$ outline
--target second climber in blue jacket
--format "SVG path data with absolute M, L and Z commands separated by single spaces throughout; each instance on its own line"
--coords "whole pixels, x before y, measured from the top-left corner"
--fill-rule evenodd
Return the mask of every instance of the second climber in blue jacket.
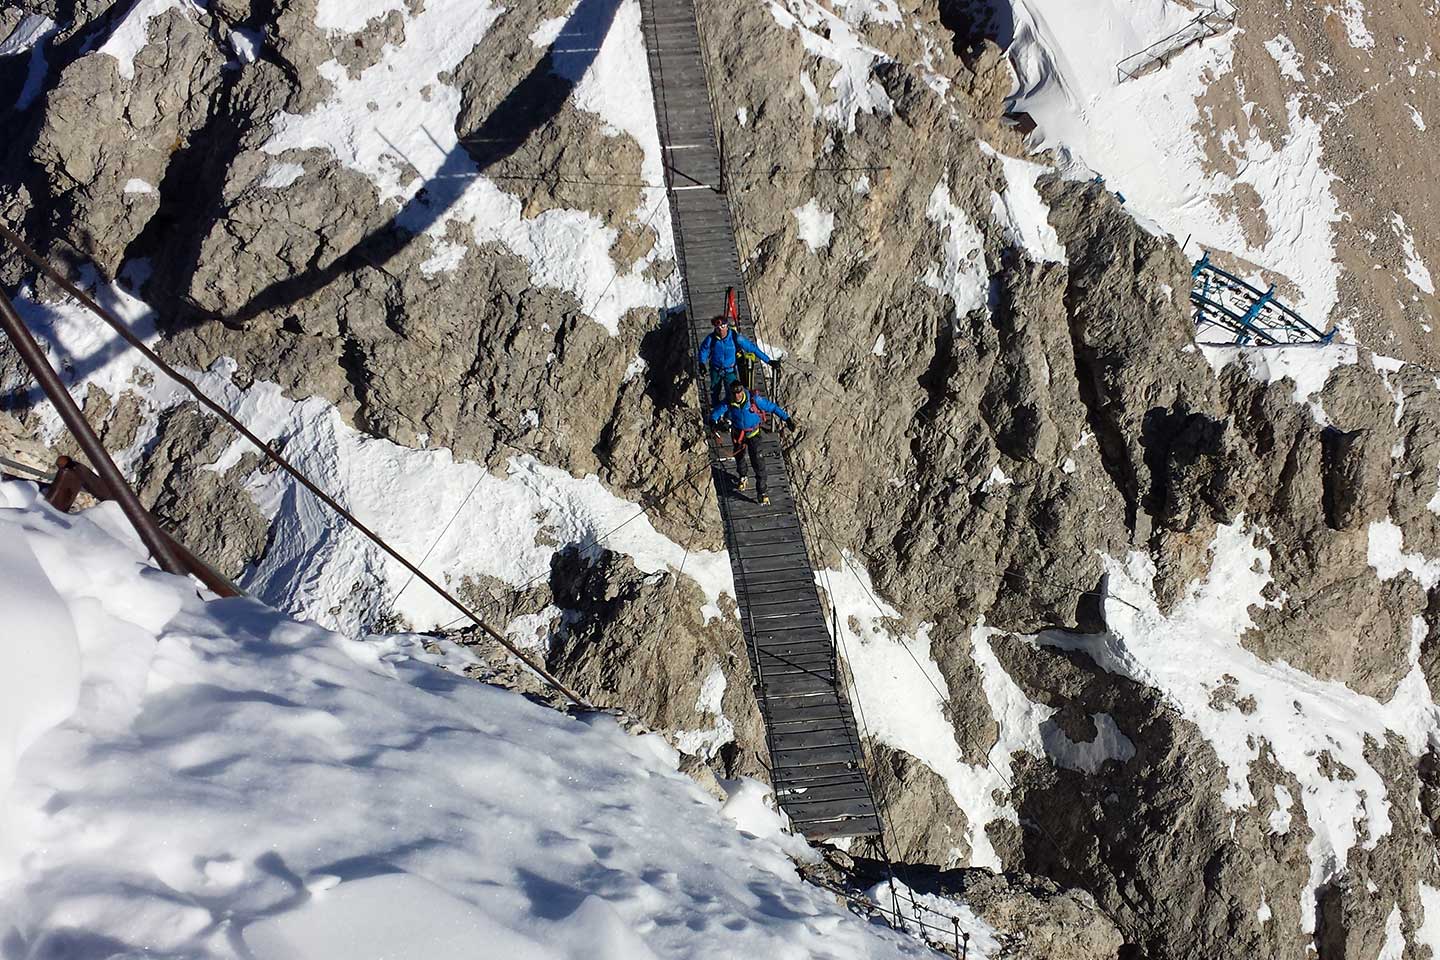
M 740 351 L 748 351 L 767 364 L 774 364 L 773 360 L 754 343 L 737 330 L 730 331 L 728 317 L 722 314 L 712 318 L 714 332 L 704 338 L 699 348 L 698 357 L 701 363 L 709 366 L 711 397 L 714 403 L 723 403 L 725 396 L 724 391 L 729 384 L 737 381 L 737 356 Z
M 747 455 L 754 469 L 759 503 L 768 505 L 767 481 L 759 450 L 758 440 L 766 415 L 776 415 L 787 428 L 793 429 L 795 424 L 791 415 L 776 403 L 764 397 L 750 395 L 738 380 L 729 385 L 729 399 L 714 406 L 710 418 L 712 423 L 718 425 L 728 418 L 730 424 L 738 479 L 738 489 L 744 491 L 747 483 L 745 459 Z

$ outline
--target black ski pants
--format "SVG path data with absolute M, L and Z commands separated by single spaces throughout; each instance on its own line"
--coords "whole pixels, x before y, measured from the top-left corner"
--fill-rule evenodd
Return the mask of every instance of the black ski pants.
M 759 447 L 761 435 L 758 431 L 754 436 L 745 436 L 740 442 L 736 444 L 735 457 L 737 476 L 742 479 L 747 475 L 746 462 L 747 456 L 754 469 L 756 477 L 756 488 L 758 496 L 764 496 L 767 490 L 767 480 Z

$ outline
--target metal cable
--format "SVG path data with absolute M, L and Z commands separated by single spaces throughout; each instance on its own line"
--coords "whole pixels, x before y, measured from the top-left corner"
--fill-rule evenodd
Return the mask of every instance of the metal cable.
M 551 686 L 583 709 L 594 710 L 594 706 L 572 691 L 561 681 L 523 652 L 373 531 L 287 460 L 252 432 L 226 409 L 203 392 L 195 383 L 172 367 L 121 322 L 42 258 L 7 225 L 0 223 L 0 237 L 6 240 L 26 259 L 99 318 L 154 365 L 193 396 L 203 406 L 225 422 L 253 445 L 269 460 L 288 474 L 340 517 L 460 611 L 493 639 Z

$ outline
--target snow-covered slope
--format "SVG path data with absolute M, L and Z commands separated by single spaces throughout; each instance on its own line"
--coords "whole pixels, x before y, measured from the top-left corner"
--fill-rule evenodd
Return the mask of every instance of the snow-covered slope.
M 287 618 L 252 600 L 204 601 L 184 582 L 149 567 L 120 516 L 107 505 L 74 517 L 52 512 L 29 484 L 0 483 L 0 583 L 6 616 L 0 676 L 0 941 L 8 958 L 145 955 L 322 959 L 366 956 L 456 958 L 843 957 L 914 956 L 927 952 L 912 941 L 850 915 L 825 893 L 798 881 L 788 854 L 811 856 L 805 844 L 781 837 L 744 792 L 740 831 L 719 804 L 675 770 L 677 755 L 656 736 L 629 736 L 607 717 L 572 718 L 447 672 L 438 663 L 463 661 L 463 651 L 426 652 L 414 637 L 362 643 Z
M 1200 101 L 1208 86 L 1231 70 L 1231 35 L 1225 34 L 1177 52 L 1165 68 L 1128 80 L 1117 73 L 1117 62 L 1184 28 L 1197 14 L 1193 8 L 1167 0 L 1021 0 L 1014 4 L 1014 41 L 1008 52 L 1017 77 L 1015 108 L 1030 114 L 1037 124 L 1033 146 L 1057 151 L 1073 176 L 1101 174 L 1139 215 L 1182 241 L 1188 237 L 1203 247 L 1228 251 L 1290 277 L 1300 289 L 1299 305 L 1322 323 L 1336 303 L 1339 273 L 1330 226 L 1341 215 L 1323 159 L 1318 125 L 1299 112 L 1298 100 L 1291 100 L 1290 135 L 1278 141 L 1255 131 L 1247 141 L 1233 135 L 1222 137 L 1223 154 L 1211 153 L 1210 135 L 1220 123 Z M 1244 221 L 1257 216 L 1268 228 L 1258 233 Z M 1261 210 L 1252 212 L 1242 198 L 1254 196 Z

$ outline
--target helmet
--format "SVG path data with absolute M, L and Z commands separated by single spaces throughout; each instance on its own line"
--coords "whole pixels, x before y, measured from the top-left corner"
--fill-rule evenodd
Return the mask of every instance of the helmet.
M 746 394 L 745 386 L 738 380 L 736 380 L 731 383 L 729 392 L 732 398 L 743 399 Z
M 712 318 L 712 325 L 716 327 L 728 324 L 729 319 L 726 315 L 722 314 Z

